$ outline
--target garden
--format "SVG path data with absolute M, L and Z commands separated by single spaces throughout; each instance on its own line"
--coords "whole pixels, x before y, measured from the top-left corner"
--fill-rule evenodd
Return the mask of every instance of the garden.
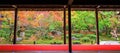
M 64 44 L 64 20 L 63 11 L 18 11 L 17 24 L 17 32 L 16 37 L 17 44 Z M 96 38 L 97 40 L 96 31 L 96 22 L 95 11 L 72 11 L 71 16 L 71 21 L 72 27 L 71 25 L 72 33 L 72 43 L 75 44 L 96 44 Z M 119 41 L 120 37 L 119 35 L 120 31 L 120 12 L 118 11 L 100 11 L 98 12 L 98 16 L 99 22 L 98 20 L 99 28 L 99 33 L 100 41 Z M 0 44 L 11 44 L 13 43 L 14 29 L 14 11 L 0 11 Z M 68 17 L 66 17 L 66 40 L 68 44 L 68 37 L 69 39 L 68 32 Z M 68 15 L 66 12 L 66 16 Z

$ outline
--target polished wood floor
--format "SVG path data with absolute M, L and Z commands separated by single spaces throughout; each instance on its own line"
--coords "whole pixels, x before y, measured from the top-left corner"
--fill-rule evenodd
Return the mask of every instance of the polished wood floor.
M 0 52 L 1 53 L 70 53 L 67 51 L 17 51 L 15 52 Z M 120 51 L 73 51 L 73 53 L 120 53 Z

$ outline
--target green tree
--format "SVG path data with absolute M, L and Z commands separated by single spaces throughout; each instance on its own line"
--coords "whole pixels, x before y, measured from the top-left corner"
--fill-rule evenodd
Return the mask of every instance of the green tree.
M 106 35 L 109 35 L 110 33 L 111 27 L 112 25 L 110 20 L 113 15 L 114 17 L 114 12 L 112 11 L 107 12 L 109 11 L 100 11 L 99 14 L 99 29 L 101 34 L 105 32 Z
M 95 15 L 94 11 L 73 11 L 72 14 L 73 12 L 72 19 L 72 29 L 79 31 L 82 30 L 86 30 L 90 31 L 95 30 Z

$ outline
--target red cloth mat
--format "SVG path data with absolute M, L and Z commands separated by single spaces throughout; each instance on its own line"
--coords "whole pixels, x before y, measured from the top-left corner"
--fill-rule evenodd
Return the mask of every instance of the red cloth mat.
M 48 50 L 57 51 L 61 50 L 62 51 L 68 51 L 68 45 L 0 45 L 0 51 L 38 51 L 42 50 L 41 51 L 43 50 L 47 51 Z M 93 51 L 100 51 L 103 50 L 101 51 L 108 50 L 120 50 L 120 45 L 73 45 L 72 48 L 74 51 L 86 50 Z

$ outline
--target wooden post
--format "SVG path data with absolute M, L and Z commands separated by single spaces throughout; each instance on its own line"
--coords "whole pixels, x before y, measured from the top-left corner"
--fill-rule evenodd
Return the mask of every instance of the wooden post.
M 68 5 L 68 22 L 69 34 L 69 40 L 68 38 L 69 44 L 69 53 L 72 53 L 72 43 L 71 36 L 72 38 L 71 33 L 71 5 Z
M 64 24 L 63 22 L 64 26 L 64 44 L 66 44 L 66 6 L 64 6 L 64 14 L 63 12 L 64 16 Z
M 101 6 L 97 6 L 95 9 L 96 21 L 96 29 L 97 41 L 98 46 L 99 44 L 99 25 L 98 14 L 98 8 Z
M 13 44 L 16 44 L 16 37 L 17 25 L 17 16 L 18 10 L 16 6 L 12 6 L 15 8 L 15 14 L 14 18 L 15 16 L 14 27 L 14 33 Z

